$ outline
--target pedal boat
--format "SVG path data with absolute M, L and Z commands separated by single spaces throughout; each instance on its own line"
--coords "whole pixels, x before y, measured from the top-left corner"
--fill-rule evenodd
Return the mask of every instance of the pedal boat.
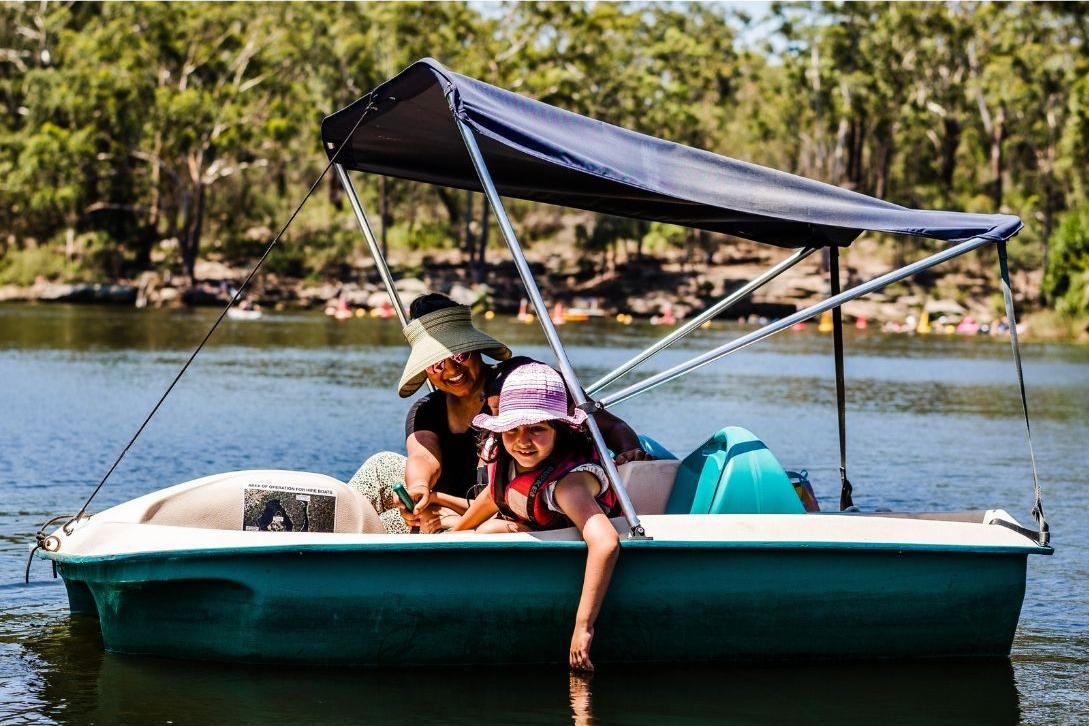
M 400 321 L 405 324 L 405 309 L 348 172 L 363 171 L 484 193 L 575 405 L 588 410 L 608 408 L 811 318 L 832 311 L 840 442 L 840 513 L 807 512 L 771 453 L 743 429 L 724 429 L 679 462 L 661 450 L 659 460 L 615 467 L 592 416 L 587 424 L 624 514 L 613 523 L 624 536 L 618 565 L 596 627 L 594 661 L 713 661 L 739 659 L 962 657 L 1008 657 L 1023 600 L 1028 554 L 1051 554 L 1038 483 L 1033 513 L 1039 531 L 1027 530 L 1002 509 L 945 513 L 854 512 L 847 466 L 840 305 L 987 244 L 997 248 L 1015 358 L 1020 366 L 1004 244 L 1023 226 L 1017 217 L 909 209 L 839 188 L 646 136 L 558 109 L 458 74 L 425 58 L 322 122 L 322 139 Z M 81 513 L 39 541 L 38 554 L 52 561 L 65 581 L 73 613 L 97 616 L 107 651 L 224 660 L 381 665 L 564 662 L 584 568 L 585 546 L 573 529 L 527 534 L 394 535 L 373 533 L 374 513 L 351 487 L 325 475 L 284 471 L 248 471 L 212 476 L 161 490 L 87 517 Z M 663 339 L 586 388 L 579 383 L 503 205 L 502 195 L 732 235 L 793 250 L 793 255 L 668 333 Z M 602 389 L 819 249 L 829 257 L 829 298 L 616 391 Z M 867 230 L 935 239 L 950 245 L 928 257 L 841 292 L 837 252 Z M 247 491 L 294 491 L 296 514 L 269 500 L 256 525 L 250 524 Z
M 446 534 L 428 536 L 361 533 L 367 510 L 360 493 L 329 476 L 287 471 L 247 471 L 199 479 L 143 496 L 77 522 L 71 535 L 58 531 L 58 551 L 45 553 L 64 580 L 73 614 L 97 616 L 107 651 L 214 660 L 379 665 L 564 662 L 585 563 L 585 547 L 575 529 L 504 535 Z M 719 661 L 739 659 L 789 659 L 1008 656 L 1024 593 L 1027 555 L 1049 551 L 1014 530 L 990 522 L 1014 520 L 1002 510 L 917 514 L 663 514 L 680 461 L 628 463 L 620 469 L 647 536 L 623 540 L 619 563 L 596 629 L 596 661 Z M 243 489 L 255 483 L 333 491 L 338 502 L 333 533 L 242 531 Z M 614 524 L 625 535 L 627 523 L 619 517 Z

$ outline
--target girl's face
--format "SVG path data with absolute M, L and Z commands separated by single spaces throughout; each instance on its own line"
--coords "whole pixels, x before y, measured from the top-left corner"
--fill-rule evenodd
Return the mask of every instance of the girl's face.
M 534 424 L 520 426 L 502 433 L 502 439 L 504 447 L 521 470 L 529 470 L 537 468 L 552 452 L 555 446 L 556 432 L 551 423 L 543 422 Z

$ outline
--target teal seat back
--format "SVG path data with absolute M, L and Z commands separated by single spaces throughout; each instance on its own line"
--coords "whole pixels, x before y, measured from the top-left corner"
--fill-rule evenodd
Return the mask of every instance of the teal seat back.
M 667 514 L 805 513 L 804 507 L 782 466 L 762 441 L 746 429 L 738 427 L 725 427 L 681 461 L 666 510 Z
M 639 442 L 644 451 L 654 458 L 660 460 L 674 460 L 678 458 L 661 444 L 651 437 L 639 433 L 638 438 Z

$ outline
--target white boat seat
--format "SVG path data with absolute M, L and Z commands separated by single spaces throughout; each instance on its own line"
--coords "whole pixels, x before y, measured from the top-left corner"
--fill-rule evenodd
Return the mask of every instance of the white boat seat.
M 680 460 L 635 461 L 621 465 L 618 469 L 621 479 L 631 499 L 637 514 L 642 515 L 664 514 L 672 491 Z
M 139 520 L 143 523 L 211 529 L 242 530 L 245 505 L 245 492 L 248 487 L 267 485 L 278 487 L 309 489 L 322 492 L 332 492 L 336 499 L 332 531 L 340 533 L 385 533 L 384 528 L 374 509 L 358 491 L 335 479 L 321 474 L 276 470 L 234 472 L 216 475 L 165 490 L 162 497 L 151 502 Z

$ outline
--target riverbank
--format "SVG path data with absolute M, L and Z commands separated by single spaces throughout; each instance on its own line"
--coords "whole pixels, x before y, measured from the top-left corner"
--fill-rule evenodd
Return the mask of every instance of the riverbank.
M 671 250 L 640 254 L 622 247 L 593 264 L 560 239 L 533 245 L 528 254 L 547 302 L 600 315 L 656 319 L 667 316 L 684 319 L 707 307 L 787 257 L 789 251 L 741 242 L 715 251 L 714 256 Z M 876 325 L 889 330 L 911 330 L 921 325 L 967 329 L 1000 323 L 1003 315 L 993 255 L 935 269 L 843 306 L 847 321 L 857 325 Z M 31 286 L 0 286 L 0 302 L 85 303 L 162 307 L 223 305 L 249 270 L 210 259 L 197 262 L 197 284 L 168 270 L 146 271 L 133 278 L 92 283 L 51 281 L 41 277 Z M 511 261 L 504 259 L 469 272 L 459 250 L 397 251 L 391 256 L 399 293 L 406 303 L 427 291 L 442 291 L 461 303 L 503 314 L 517 313 L 524 295 Z M 246 294 L 250 302 L 267 309 L 324 309 L 337 306 L 364 314 L 388 312 L 388 297 L 368 256 L 350 260 L 343 279 L 311 280 L 260 272 Z M 827 261 L 815 253 L 724 314 L 731 319 L 758 320 L 780 318 L 821 300 L 828 295 Z M 1025 336 L 1045 340 L 1089 340 L 1089 321 L 1064 316 L 1039 306 L 1041 274 L 1034 270 L 1013 270 L 1013 283 Z M 840 254 L 844 288 L 872 279 L 895 266 L 888 249 L 865 237 Z

